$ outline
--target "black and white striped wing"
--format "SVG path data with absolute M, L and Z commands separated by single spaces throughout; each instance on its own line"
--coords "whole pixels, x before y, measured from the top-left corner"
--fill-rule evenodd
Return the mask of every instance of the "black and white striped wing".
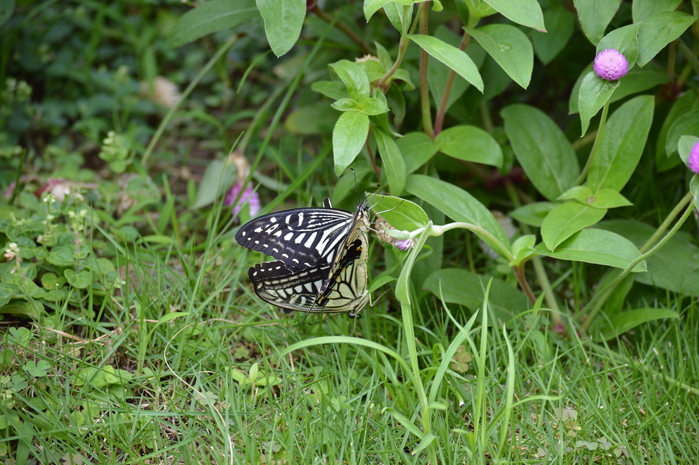
M 332 265 L 347 236 L 353 225 L 355 215 L 345 210 L 331 208 L 330 202 L 327 197 L 324 201 L 324 208 L 299 208 L 266 215 L 254 219 L 242 226 L 235 236 L 237 242 L 243 246 L 270 255 L 283 263 L 288 270 L 302 270 L 323 265 Z
M 289 271 L 281 261 L 277 261 L 258 264 L 250 268 L 249 276 L 256 294 L 265 301 L 282 308 L 288 312 L 293 310 L 311 313 L 324 312 L 331 313 L 346 312 L 355 317 L 368 301 L 366 264 L 367 258 L 366 237 L 362 236 L 346 247 L 339 256 L 339 266 L 321 265 L 298 271 Z

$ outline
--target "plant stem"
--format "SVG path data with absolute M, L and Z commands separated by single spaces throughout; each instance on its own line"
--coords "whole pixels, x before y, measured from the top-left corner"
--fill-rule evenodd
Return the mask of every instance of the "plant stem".
M 450 93 L 456 73 L 453 69 L 450 69 L 446 79 L 445 85 L 440 104 L 436 115 L 434 132 L 435 136 L 441 132 L 447 108 Z M 460 50 L 464 51 L 468 45 L 471 37 L 465 30 L 459 46 Z
M 241 36 L 240 33 L 229 38 L 217 51 L 212 58 L 208 61 L 183 92 L 178 102 L 171 107 L 161 122 L 146 149 L 141 160 L 142 166 L 146 166 L 153 151 L 168 124 L 182 103 L 188 96 L 212 67 Z
M 630 263 L 623 272 L 597 293 L 585 307 L 580 311 L 580 316 L 584 316 L 588 310 L 589 314 L 582 327 L 582 332 L 587 331 L 599 312 L 602 306 L 610 296 L 618 284 L 640 263 L 653 255 L 669 241 L 694 211 L 694 207 L 691 202 L 682 216 L 668 233 L 654 246 L 647 252 L 642 254 Z M 679 203 L 686 203 L 687 198 L 691 199 L 693 194 L 689 193 Z M 671 214 L 675 212 L 676 207 Z
M 349 27 L 343 23 L 338 20 L 334 26 L 345 34 L 362 49 L 365 53 L 369 54 L 373 54 L 373 51 L 366 42 L 353 31 Z M 317 5 L 312 9 L 310 10 L 314 13 L 320 18 L 330 24 L 334 21 L 332 17 L 326 12 Z

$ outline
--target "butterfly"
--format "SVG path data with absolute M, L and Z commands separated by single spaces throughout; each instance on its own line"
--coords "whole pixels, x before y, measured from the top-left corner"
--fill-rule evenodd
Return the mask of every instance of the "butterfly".
M 368 205 L 362 201 L 354 213 L 344 210 L 332 208 L 330 198 L 325 198 L 322 208 L 299 208 L 261 216 L 241 226 L 235 237 L 240 245 L 272 256 L 276 261 L 257 264 L 249 269 L 249 277 L 258 296 L 267 302 L 282 308 L 287 313 L 293 310 L 307 312 L 348 312 L 349 316 L 356 317 L 368 301 L 367 276 L 368 242 L 366 232 L 369 228 Z

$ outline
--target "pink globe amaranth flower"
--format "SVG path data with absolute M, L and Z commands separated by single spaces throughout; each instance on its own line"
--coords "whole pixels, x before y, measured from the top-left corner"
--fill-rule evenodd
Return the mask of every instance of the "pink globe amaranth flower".
M 606 49 L 598 53 L 594 61 L 594 70 L 598 77 L 605 80 L 614 81 L 619 79 L 628 73 L 628 62 L 624 55 L 615 49 Z
M 690 152 L 688 159 L 688 166 L 690 170 L 699 175 L 699 142 L 695 143 Z
M 249 206 L 250 217 L 253 217 L 257 215 L 261 208 L 260 200 L 258 194 L 252 189 L 252 184 L 248 184 L 242 194 L 240 198 L 233 208 L 233 215 L 234 217 L 238 215 L 243 205 L 247 202 Z M 243 183 L 242 181 L 236 181 L 234 185 L 228 191 L 224 200 L 224 205 L 229 206 L 233 205 L 241 190 Z

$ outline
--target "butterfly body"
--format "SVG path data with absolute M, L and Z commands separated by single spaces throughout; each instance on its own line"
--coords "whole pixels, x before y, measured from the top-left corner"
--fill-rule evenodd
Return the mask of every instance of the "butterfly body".
M 333 208 L 326 197 L 323 208 L 301 208 L 265 215 L 255 219 L 242 226 L 236 235 L 238 243 L 248 248 L 260 251 L 278 260 L 255 265 L 249 269 L 249 276 L 256 294 L 262 299 L 287 311 L 320 312 L 348 312 L 350 316 L 356 315 L 368 302 L 366 261 L 368 257 L 368 244 L 366 232 L 370 226 L 366 204 L 360 204 L 355 213 Z

